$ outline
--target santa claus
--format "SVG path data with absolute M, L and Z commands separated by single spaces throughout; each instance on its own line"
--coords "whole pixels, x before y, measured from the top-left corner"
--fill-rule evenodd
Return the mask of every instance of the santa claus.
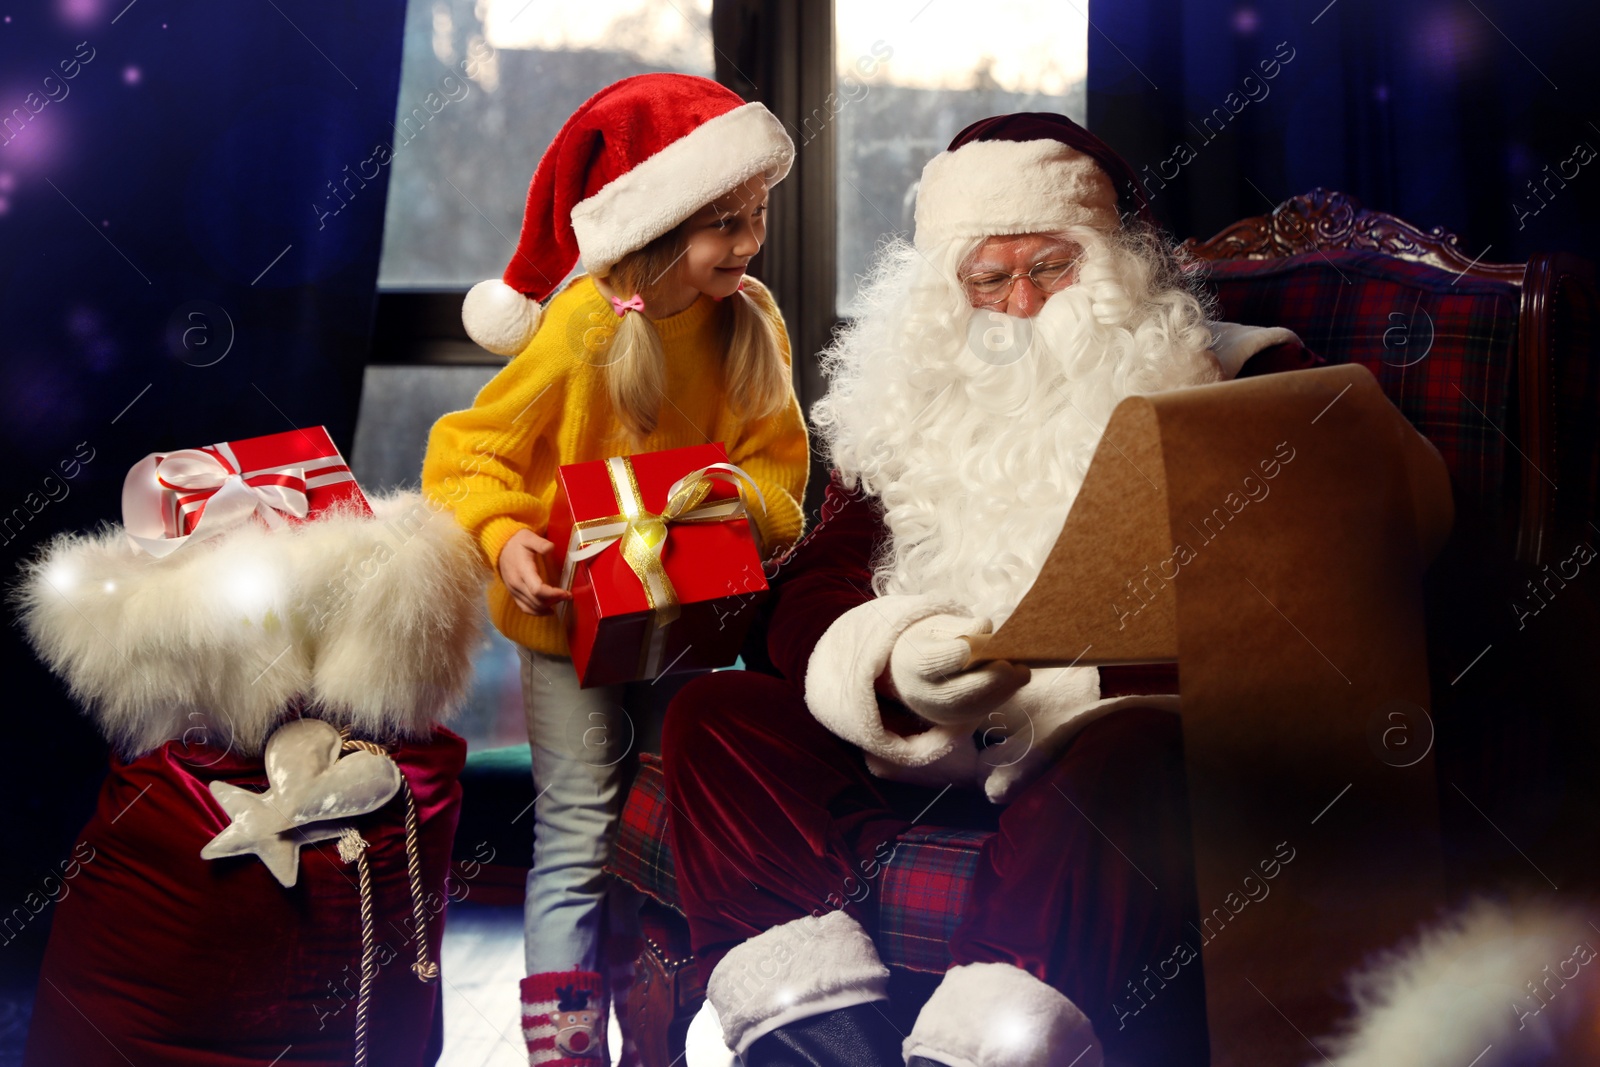
M 1122 398 L 1255 372 L 1313 362 L 1289 331 L 1214 325 L 1151 219 L 1128 165 L 1097 137 L 1058 114 L 1017 114 L 977 122 L 925 166 L 917 197 L 915 241 L 888 245 L 863 293 L 863 311 L 824 355 L 832 388 L 811 414 L 835 471 L 818 524 L 781 565 L 750 671 L 714 673 L 687 686 L 668 713 L 663 747 L 678 879 L 709 1001 L 697 1030 L 714 1016 L 721 1041 L 747 1064 L 938 1064 L 983 1067 L 1208 1063 L 1200 963 L 1188 960 L 1154 997 L 1131 998 L 1134 980 L 1192 940 L 1185 928 L 1196 912 L 1173 675 L 1152 669 L 1074 667 L 1034 670 L 1002 662 L 968 670 L 969 636 L 1000 626 L 1029 588 L 1063 525 L 1113 408 Z M 892 859 L 896 838 L 916 821 L 992 827 L 964 913 L 949 946 L 953 964 L 905 1036 L 886 1011 L 888 973 L 874 948 L 872 895 L 853 892 Z

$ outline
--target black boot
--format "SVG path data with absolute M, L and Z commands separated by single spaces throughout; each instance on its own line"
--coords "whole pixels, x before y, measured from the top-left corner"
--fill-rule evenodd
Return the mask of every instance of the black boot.
M 902 1037 L 875 1003 L 865 1003 L 808 1017 L 778 1028 L 754 1042 L 743 1057 L 744 1067 L 899 1067 L 903 1064 Z

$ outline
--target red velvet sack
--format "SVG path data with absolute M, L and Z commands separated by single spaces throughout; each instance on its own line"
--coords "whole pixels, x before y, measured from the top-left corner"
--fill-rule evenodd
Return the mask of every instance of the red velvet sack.
M 285 889 L 253 854 L 211 861 L 200 859 L 201 848 L 230 822 L 207 788 L 215 779 L 258 790 L 267 784 L 260 756 L 242 757 L 216 747 L 172 741 L 129 763 L 116 758 L 74 855 L 82 865 L 58 908 L 41 972 L 24 1067 L 218 1067 L 346 1067 L 354 1062 L 356 1014 L 363 952 L 357 865 L 342 861 L 334 840 L 302 847 L 297 884 Z M 381 808 L 351 821 L 369 847 L 377 968 L 367 1012 L 367 1058 L 372 1067 L 425 1067 L 436 1062 L 442 1043 L 439 980 L 424 983 L 411 971 L 417 949 L 405 843 L 405 790 Z M 437 727 L 428 743 L 404 743 L 391 752 L 415 798 L 428 958 L 437 962 L 443 928 L 450 852 L 459 812 L 465 741 Z

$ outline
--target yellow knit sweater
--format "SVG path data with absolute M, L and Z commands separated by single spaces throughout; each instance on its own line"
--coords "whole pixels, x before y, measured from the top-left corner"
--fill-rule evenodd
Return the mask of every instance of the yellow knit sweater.
M 721 369 L 724 308 L 704 295 L 683 313 L 653 321 L 660 336 L 666 363 L 666 396 L 655 431 L 641 441 L 631 441 L 609 402 L 602 358 L 595 353 L 619 320 L 588 276 L 578 278 L 550 302 L 533 342 L 479 393 L 472 408 L 443 415 L 431 429 L 422 475 L 423 492 L 454 510 L 458 522 L 475 536 L 494 575 L 488 603 L 496 627 L 516 643 L 552 654 L 567 654 L 565 636 L 555 616 L 531 616 L 518 607 L 497 574 L 500 549 L 521 528 L 545 534 L 555 492 L 558 465 L 721 441 L 731 462 L 749 471 L 765 497 L 766 511 L 751 503 L 768 557 L 798 540 L 803 524 L 802 504 L 808 469 L 808 441 L 803 415 L 793 394 L 780 412 L 751 422 L 731 411 Z M 747 277 L 745 291 L 772 320 L 786 365 L 791 361 L 787 333 L 780 312 L 763 286 Z

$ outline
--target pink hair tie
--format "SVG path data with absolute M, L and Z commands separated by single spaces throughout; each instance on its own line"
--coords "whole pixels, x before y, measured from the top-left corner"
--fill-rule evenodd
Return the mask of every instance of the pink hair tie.
M 641 295 L 636 293 L 629 300 L 624 300 L 611 296 L 610 301 L 617 316 L 622 317 L 630 310 L 637 311 L 643 313 L 645 305 Z

